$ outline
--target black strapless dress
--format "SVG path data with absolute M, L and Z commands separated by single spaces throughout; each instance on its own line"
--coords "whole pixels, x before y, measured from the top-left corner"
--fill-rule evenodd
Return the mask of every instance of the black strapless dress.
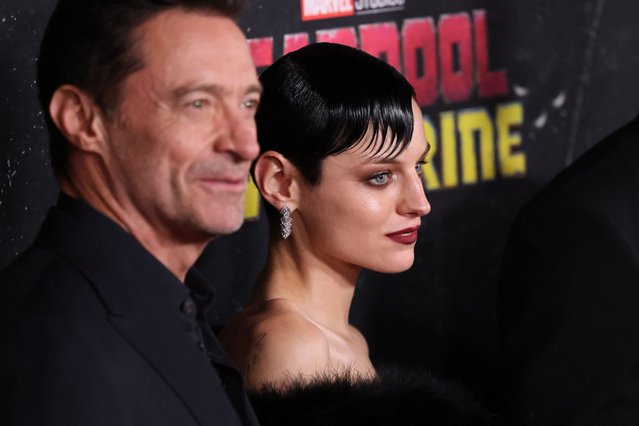
M 267 385 L 257 392 L 250 392 L 249 396 L 262 426 L 333 426 L 342 425 L 409 426 L 413 425 L 452 426 L 492 426 L 501 425 L 498 416 L 486 410 L 462 387 L 436 378 L 426 371 L 407 370 L 396 367 L 386 367 L 378 370 L 377 379 L 353 383 L 347 376 L 321 378 L 308 382 L 293 382 L 286 391 L 278 391 Z

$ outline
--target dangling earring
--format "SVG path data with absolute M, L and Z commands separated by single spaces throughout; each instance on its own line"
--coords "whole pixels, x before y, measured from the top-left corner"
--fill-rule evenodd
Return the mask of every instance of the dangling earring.
M 285 204 L 280 210 L 281 218 L 280 223 L 281 221 L 281 235 L 285 240 L 291 235 L 292 227 L 292 221 L 291 212 L 290 208 Z

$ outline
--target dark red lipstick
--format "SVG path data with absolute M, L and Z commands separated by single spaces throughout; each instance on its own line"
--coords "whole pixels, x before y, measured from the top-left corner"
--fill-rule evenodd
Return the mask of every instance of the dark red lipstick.
M 392 233 L 386 234 L 387 237 L 396 242 L 402 244 L 406 245 L 410 245 L 415 243 L 417 239 L 417 234 L 419 226 L 408 228 Z

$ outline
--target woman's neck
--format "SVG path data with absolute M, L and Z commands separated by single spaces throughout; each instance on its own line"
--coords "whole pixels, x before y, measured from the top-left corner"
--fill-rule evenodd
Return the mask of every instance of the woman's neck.
M 293 240 L 278 240 L 270 244 L 266 265 L 259 278 L 252 302 L 262 302 L 275 299 L 287 299 L 297 307 L 309 320 L 340 334 L 347 334 L 349 329 L 348 317 L 357 279 L 362 268 L 342 263 L 326 258 L 321 258 L 308 250 L 297 246 Z

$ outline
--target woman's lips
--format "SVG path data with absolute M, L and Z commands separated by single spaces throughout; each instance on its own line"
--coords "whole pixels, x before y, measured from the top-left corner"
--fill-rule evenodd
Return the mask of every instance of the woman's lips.
M 387 237 L 396 242 L 400 244 L 409 245 L 414 244 L 417 239 L 417 233 L 420 226 L 415 226 L 417 227 L 408 228 L 392 233 L 386 234 Z

